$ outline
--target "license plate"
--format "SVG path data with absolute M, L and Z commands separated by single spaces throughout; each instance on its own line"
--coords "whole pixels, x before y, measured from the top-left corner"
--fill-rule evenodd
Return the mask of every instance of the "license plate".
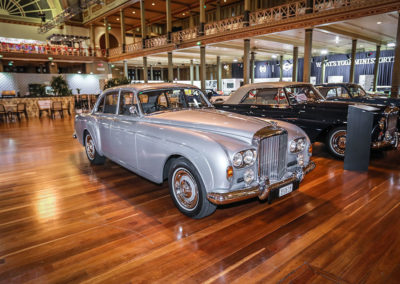
M 279 197 L 281 197 L 293 191 L 293 184 L 288 184 L 290 185 L 287 185 L 283 187 L 282 186 L 279 190 Z

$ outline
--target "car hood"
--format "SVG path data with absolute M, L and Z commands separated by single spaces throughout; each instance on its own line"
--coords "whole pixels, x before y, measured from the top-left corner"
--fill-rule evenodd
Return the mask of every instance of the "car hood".
M 234 113 L 213 109 L 188 109 L 190 110 L 167 111 L 144 117 L 145 119 L 152 123 L 169 125 L 178 127 L 187 128 L 200 131 L 204 131 L 221 134 L 235 138 L 243 138 L 251 140 L 256 132 L 262 128 L 269 127 L 273 130 L 282 130 L 275 124 L 277 123 L 263 121 L 256 118 L 249 117 Z

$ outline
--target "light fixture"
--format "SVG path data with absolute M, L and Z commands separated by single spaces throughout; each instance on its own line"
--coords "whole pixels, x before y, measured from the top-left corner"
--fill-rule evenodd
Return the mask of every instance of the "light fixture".
M 119 21 L 119 18 L 116 18 L 117 21 Z
M 365 46 L 361 44 L 360 47 L 363 48 Z
M 93 73 L 94 72 L 90 72 L 91 76 Z
M 233 58 L 233 62 L 236 62 L 239 61 L 235 58 L 234 60 Z
M 185 13 L 182 13 L 183 16 L 185 16 Z
M 111 30 L 111 26 L 110 25 L 106 28 L 109 30 Z
M 378 26 L 379 25 L 383 23 L 380 21 L 377 22 Z
M 338 44 L 340 39 L 339 36 L 336 36 L 335 39 L 336 44 Z
M 48 57 L 48 60 L 52 61 L 53 59 L 53 57 Z
M 152 6 L 155 6 L 155 3 L 153 1 Z
M 389 43 L 388 42 L 387 47 L 394 47 L 397 45 L 393 42 Z
M 136 14 L 136 11 L 132 11 L 132 14 Z
M 81 74 L 81 71 L 80 70 L 76 73 Z
M 0 54 L 0 58 L 3 58 L 3 55 Z
M 201 41 L 199 41 L 196 43 L 199 47 L 201 45 Z
M 111 68 L 114 68 L 116 66 L 113 64 L 112 63 Z
M 328 54 L 328 50 L 324 49 L 320 51 L 321 55 L 324 55 Z
M 275 59 L 276 57 L 277 59 L 277 55 L 272 55 L 271 57 Z
M 12 66 L 13 65 L 13 61 L 11 61 L 7 64 L 10 66 Z

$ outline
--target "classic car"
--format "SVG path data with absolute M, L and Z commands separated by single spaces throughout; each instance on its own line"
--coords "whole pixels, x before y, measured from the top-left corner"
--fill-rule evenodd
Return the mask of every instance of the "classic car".
M 356 103 L 347 101 L 339 102 L 325 100 L 319 92 L 313 85 L 308 83 L 278 82 L 274 83 L 258 83 L 245 85 L 240 88 L 222 105 L 215 105 L 216 108 L 247 115 L 253 116 L 270 118 L 282 120 L 295 124 L 302 128 L 308 135 L 312 142 L 321 141 L 326 143 L 331 154 L 337 158 L 344 159 L 346 142 L 346 130 L 348 106 Z M 372 143 L 371 147 L 375 149 L 389 149 L 396 148 L 398 144 L 398 131 L 397 127 L 398 113 L 398 108 L 389 106 L 379 105 L 371 105 L 379 109 L 379 113 L 374 114 L 374 125 L 371 139 Z
M 102 164 L 107 158 L 132 171 L 156 183 L 168 180 L 170 194 L 177 208 L 186 215 L 195 218 L 201 218 L 213 213 L 218 204 L 225 204 L 254 197 L 271 201 L 295 190 L 306 173 L 313 169 L 315 165 L 311 160 L 311 143 L 302 129 L 288 123 L 257 119 L 218 110 L 213 107 L 199 89 L 192 85 L 164 83 L 162 84 L 139 84 L 116 87 L 106 90 L 98 99 L 91 113 L 76 116 L 74 137 L 85 146 L 87 157 L 92 164 Z
M 349 101 L 374 104 L 392 105 L 400 107 L 400 99 L 394 98 L 390 98 L 386 95 L 371 95 L 366 92 L 360 85 L 351 83 L 326 83 L 328 84 L 316 85 L 316 87 L 320 92 L 327 100 L 340 101 Z

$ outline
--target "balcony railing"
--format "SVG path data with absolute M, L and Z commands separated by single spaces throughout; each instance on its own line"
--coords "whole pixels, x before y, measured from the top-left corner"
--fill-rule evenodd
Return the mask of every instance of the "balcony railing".
M 234 30 L 236 30 L 244 27 L 244 19 L 243 15 L 239 15 L 241 16 L 238 16 L 207 24 L 204 27 L 204 35 L 210 35 L 224 32 Z
M 121 46 L 119 47 L 109 49 L 109 56 L 115 56 L 121 54 L 122 52 L 123 51 Z
M 314 13 L 317 12 L 340 8 L 348 6 L 355 3 L 360 4 L 361 2 L 365 2 L 366 1 L 354 0 L 314 0 L 314 4 L 313 8 Z
M 255 25 L 274 22 L 297 16 L 304 15 L 306 12 L 306 0 L 285 4 L 280 6 L 274 7 L 267 9 L 254 12 L 250 14 L 250 25 Z
M 141 41 L 136 43 L 126 45 L 126 49 L 125 49 L 127 53 L 129 52 L 133 52 L 139 50 L 143 48 L 142 43 Z
M 59 55 L 66 56 L 84 56 L 105 57 L 105 50 L 100 49 L 84 48 L 75 48 L 66 46 L 58 45 L 45 45 L 25 44 L 3 43 L 0 44 L 0 52 L 18 53 L 31 54 Z
M 173 42 L 175 43 L 179 43 L 183 41 L 188 40 L 195 39 L 198 35 L 198 27 L 195 27 L 186 29 L 176 32 L 172 33 L 171 37 Z
M 167 44 L 167 35 L 163 35 L 161 36 L 148 39 L 146 39 L 145 43 L 145 47 L 148 48 L 158 47 Z

